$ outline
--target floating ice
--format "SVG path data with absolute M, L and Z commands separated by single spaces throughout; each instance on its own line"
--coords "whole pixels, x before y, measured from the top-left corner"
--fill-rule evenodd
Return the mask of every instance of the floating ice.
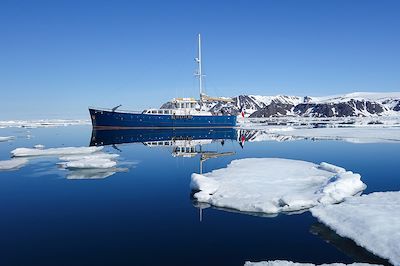
M 63 155 L 87 154 L 93 153 L 103 149 L 103 147 L 64 147 L 62 148 L 56 148 L 42 149 L 22 148 L 18 148 L 11 151 L 12 156 L 17 157 L 39 156 Z
M 44 149 L 45 147 L 45 146 L 41 144 L 34 145 L 34 148 L 37 149 Z
M 0 142 L 3 142 L 15 139 L 15 137 L 13 136 L 0 136 Z
M 267 261 L 255 262 L 251 262 L 247 261 L 244 265 L 247 266 L 315 266 L 315 264 L 309 263 L 297 263 L 289 261 L 281 260 L 276 260 L 274 261 Z M 370 266 L 375 265 L 377 264 L 357 263 L 348 264 L 338 263 L 334 263 L 330 264 L 322 264 L 319 266 L 347 266 L 345 265 L 352 266 Z
M 86 155 L 79 154 L 77 155 L 72 155 L 62 156 L 58 159 L 65 161 L 75 161 L 93 159 L 113 159 L 119 157 L 119 155 L 117 154 L 112 154 L 101 152 L 99 153 L 94 153 Z
M 244 212 L 260 212 L 268 214 L 301 210 L 313 207 L 319 204 L 328 204 L 341 202 L 345 197 L 354 195 L 364 190 L 366 186 L 360 179 L 360 175 L 326 163 L 318 165 L 304 161 L 274 158 L 250 158 L 232 161 L 226 168 L 216 170 L 202 175 L 198 174 L 192 174 L 191 183 L 191 189 L 198 192 L 193 195 L 198 202 L 208 203 L 217 207 L 233 209 Z
M 14 170 L 18 169 L 27 163 L 29 161 L 25 158 L 12 158 L 14 159 L 0 161 L 0 170 Z
M 76 120 L 56 119 L 46 119 L 42 120 L 16 120 L 4 121 L 0 121 L 0 127 L 2 128 L 11 127 L 28 128 L 49 127 L 69 126 L 70 125 L 83 125 L 90 124 L 90 120 Z
M 110 154 L 102 152 L 96 152 L 98 153 L 64 156 L 60 157 L 60 160 L 67 161 L 60 163 L 64 168 L 75 169 L 77 168 L 82 169 L 105 169 L 115 167 L 117 163 L 111 159 L 118 158 L 119 154 Z
M 311 209 L 312 214 L 316 217 L 323 223 L 334 230 L 341 236 L 353 239 L 359 245 L 379 256 L 388 260 L 395 265 L 400 265 L 400 192 L 379 192 L 357 197 L 347 198 L 342 204 L 326 206 L 319 206 Z
M 73 169 L 75 168 L 86 169 L 96 168 L 101 169 L 111 168 L 115 166 L 116 166 L 116 162 L 109 159 L 89 158 L 85 158 L 87 159 L 75 160 L 71 161 L 62 163 L 61 164 L 63 167 Z

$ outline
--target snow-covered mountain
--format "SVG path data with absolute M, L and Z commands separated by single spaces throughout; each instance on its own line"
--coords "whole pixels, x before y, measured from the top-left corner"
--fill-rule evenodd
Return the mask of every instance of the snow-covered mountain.
M 221 112 L 227 114 L 238 114 L 242 106 L 246 117 L 269 117 L 290 116 L 313 117 L 347 117 L 358 116 L 362 117 L 375 116 L 400 116 L 400 92 L 382 93 L 357 92 L 348 94 L 320 97 L 304 96 L 306 97 L 281 95 L 273 96 L 245 95 L 241 95 L 231 98 L 235 101 L 232 103 L 213 102 L 208 104 L 210 111 L 216 113 Z M 163 104 L 163 108 L 167 108 L 171 105 Z

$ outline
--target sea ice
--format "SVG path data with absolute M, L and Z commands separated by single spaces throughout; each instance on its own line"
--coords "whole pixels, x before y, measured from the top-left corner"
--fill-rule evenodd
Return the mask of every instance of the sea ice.
M 312 214 L 329 227 L 341 236 L 353 239 L 359 245 L 370 251 L 376 255 L 388 260 L 395 265 L 400 265 L 400 192 L 378 192 L 370 194 L 356 197 L 347 198 L 341 204 L 325 206 L 319 206 L 311 209 Z
M 87 154 L 93 153 L 101 150 L 104 148 L 101 146 L 99 147 L 74 147 L 52 148 L 47 149 L 23 148 L 18 148 L 11 151 L 12 156 L 17 157 L 39 156 L 65 155 Z
M 45 146 L 41 144 L 34 145 L 34 148 L 37 149 L 44 149 L 45 147 Z
M 76 168 L 85 169 L 97 168 L 97 169 L 101 168 L 105 169 L 114 167 L 117 163 L 116 162 L 109 159 L 95 158 L 87 158 L 85 159 L 78 160 L 74 160 L 67 162 L 60 163 L 64 168 L 68 168 L 72 169 Z
M 3 142 L 15 139 L 15 137 L 13 136 L 0 136 L 0 142 Z
M 27 163 L 29 161 L 25 158 L 12 158 L 14 159 L 0 161 L 0 170 L 14 170 L 18 169 Z
M 101 152 L 97 153 L 87 154 L 89 155 L 83 154 L 62 156 L 58 159 L 65 161 L 75 161 L 93 159 L 113 159 L 119 157 L 119 155 L 117 154 L 112 154 Z
M 11 127 L 28 128 L 50 127 L 68 126 L 71 125 L 85 125 L 90 124 L 90 120 L 76 120 L 56 119 L 46 119 L 42 120 L 16 120 L 4 121 L 0 121 L 0 127 L 3 128 Z
M 81 169 L 105 169 L 114 167 L 117 163 L 111 159 L 118 158 L 119 154 L 110 154 L 102 152 L 95 153 L 89 154 L 84 154 L 63 156 L 58 159 L 68 162 L 59 163 L 65 168 L 74 169 L 78 168 Z
M 315 266 L 315 264 L 309 263 L 297 263 L 290 261 L 280 260 L 276 260 L 274 261 L 270 261 L 252 262 L 248 262 L 250 261 L 245 262 L 244 266 Z M 338 263 L 333 263 L 331 264 L 322 264 L 319 266 L 347 266 L 345 265 L 352 266 L 372 266 L 377 264 L 357 263 L 348 264 Z
M 313 207 L 319 204 L 328 204 L 340 202 L 346 197 L 354 195 L 364 190 L 366 186 L 360 179 L 360 175 L 326 163 L 318 165 L 310 162 L 276 158 L 250 158 L 232 161 L 226 168 L 216 170 L 202 175 L 194 173 L 191 179 L 191 189 L 196 192 L 193 196 L 197 201 L 210 204 L 217 207 L 233 209 L 244 212 L 260 212 L 270 214 L 282 212 L 296 211 Z

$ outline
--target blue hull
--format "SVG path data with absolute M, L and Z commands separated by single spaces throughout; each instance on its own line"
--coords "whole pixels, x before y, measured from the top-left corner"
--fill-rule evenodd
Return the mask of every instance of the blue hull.
M 95 109 L 89 109 L 93 127 L 96 128 L 119 129 L 143 129 L 166 128 L 230 128 L 236 126 L 236 116 L 228 116 L 224 115 L 218 116 L 183 116 L 167 115 L 147 114 L 139 113 L 117 112 Z
M 129 143 L 134 143 L 176 140 L 199 140 L 203 139 L 222 140 L 237 140 L 237 132 L 235 128 L 230 128 L 186 129 L 149 129 L 141 130 L 135 129 L 113 130 L 105 130 L 93 129 L 90 146 L 98 146 L 118 144 Z

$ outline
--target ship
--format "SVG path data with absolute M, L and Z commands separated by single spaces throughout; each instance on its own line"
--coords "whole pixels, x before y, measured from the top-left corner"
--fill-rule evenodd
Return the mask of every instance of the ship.
M 214 97 L 210 97 L 204 93 L 203 84 L 202 60 L 201 45 L 201 37 L 198 33 L 198 53 L 195 61 L 197 64 L 197 70 L 195 74 L 199 81 L 199 88 L 200 96 L 198 100 L 191 98 L 174 98 L 171 102 L 169 108 L 149 109 L 140 112 L 134 111 L 124 111 L 119 109 L 120 105 L 110 109 L 89 107 L 89 111 L 93 128 L 100 129 L 155 129 L 178 128 L 232 128 L 236 126 L 236 115 L 228 115 L 221 112 L 209 112 L 207 103 L 214 102 L 223 102 L 228 103 L 234 101 L 230 98 Z

